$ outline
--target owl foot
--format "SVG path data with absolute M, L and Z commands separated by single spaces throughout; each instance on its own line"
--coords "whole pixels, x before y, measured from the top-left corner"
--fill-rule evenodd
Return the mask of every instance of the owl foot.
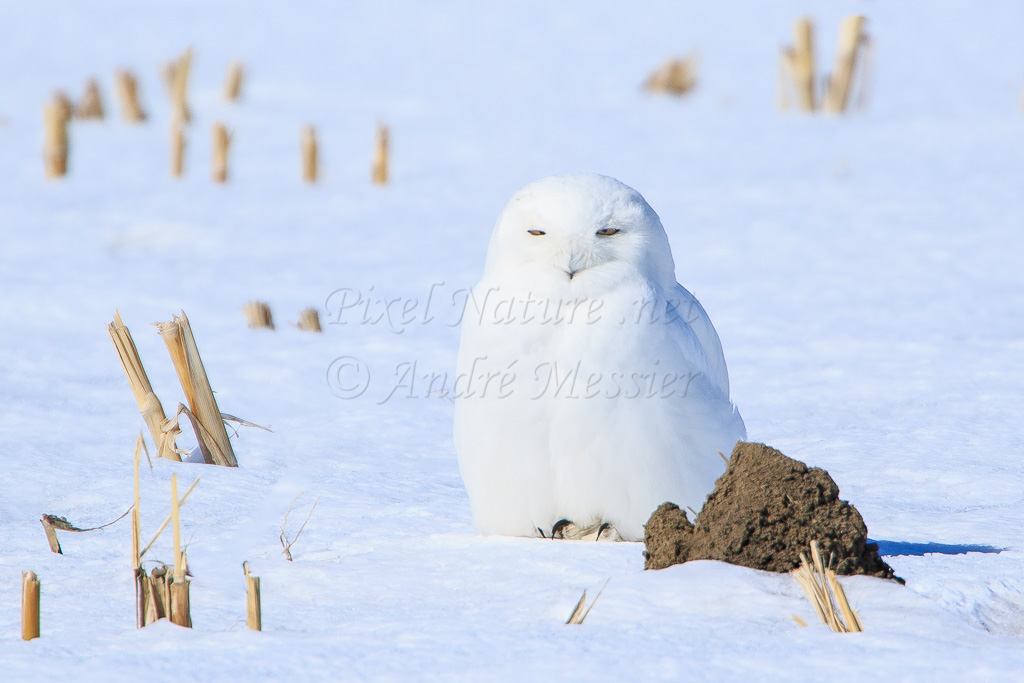
M 621 541 L 622 537 L 616 529 L 608 522 L 602 522 L 589 527 L 582 527 L 563 518 L 552 527 L 550 538 L 555 539 L 595 541 Z

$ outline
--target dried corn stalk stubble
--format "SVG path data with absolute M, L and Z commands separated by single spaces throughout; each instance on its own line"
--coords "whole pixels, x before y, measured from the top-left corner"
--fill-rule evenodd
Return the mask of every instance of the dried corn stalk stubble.
M 297 326 L 300 330 L 316 332 L 322 332 L 322 328 L 319 316 L 319 312 L 316 308 L 310 307 L 300 311 Z
M 259 577 L 251 575 L 248 562 L 243 562 L 243 568 L 246 582 L 247 598 L 247 615 L 246 622 L 249 629 L 258 631 L 262 630 L 260 583 Z
M 192 118 L 191 111 L 187 102 L 187 90 L 191 67 L 192 51 L 190 47 L 174 61 L 168 63 L 164 66 L 163 73 L 165 84 L 172 108 L 172 120 L 182 123 L 189 123 Z
M 157 449 L 157 456 L 177 461 L 181 461 L 175 441 L 179 430 L 175 421 L 169 422 L 160 401 L 154 392 L 129 330 L 124 324 L 118 312 L 115 312 L 114 320 L 108 324 L 108 330 L 138 406 Z
M 22 578 L 21 606 L 22 610 L 22 639 L 26 641 L 32 640 L 40 637 L 40 583 L 35 573 L 31 571 L 23 571 Z
M 211 172 L 213 181 L 217 183 L 222 184 L 226 182 L 228 178 L 228 154 L 230 145 L 233 137 L 224 124 L 219 122 L 215 122 L 212 127 L 212 167 Z
M 389 180 L 389 127 L 378 122 L 377 129 L 377 134 L 375 148 L 375 155 L 372 167 L 372 183 L 379 185 L 386 185 Z
M 669 58 L 655 71 L 648 78 L 644 84 L 644 89 L 650 92 L 660 92 L 678 96 L 684 95 L 692 91 L 697 86 L 698 58 L 696 52 L 692 52 L 682 59 Z
M 198 477 L 182 498 L 178 500 L 176 474 L 171 477 L 172 509 L 170 514 L 144 549 L 138 550 L 141 540 L 139 534 L 138 459 L 136 454 L 135 465 L 135 501 L 132 528 L 133 569 L 136 594 L 136 627 L 142 628 L 164 618 L 169 618 L 172 622 L 191 629 L 189 585 L 186 557 L 180 546 L 180 508 L 199 482 Z M 149 574 L 142 568 L 142 558 L 169 523 L 173 523 L 174 537 L 174 567 L 171 572 L 166 565 L 162 565 Z
M 69 147 L 68 126 L 71 115 L 71 104 L 62 93 L 57 93 L 52 102 L 43 105 L 44 133 L 44 147 L 43 151 L 45 175 L 51 179 L 65 176 L 67 172 Z
M 104 109 L 98 83 L 95 78 L 91 78 L 87 83 L 82 97 L 75 108 L 74 114 L 75 118 L 82 120 L 103 120 L 105 115 Z
M 832 73 L 825 78 L 823 90 L 820 98 L 816 91 L 819 80 L 815 65 L 814 27 L 811 18 L 803 17 L 794 22 L 794 43 L 792 47 L 781 49 L 778 90 L 779 107 L 784 110 L 789 108 L 790 94 L 794 94 L 799 109 L 806 112 L 823 111 L 836 114 L 846 112 L 849 106 L 859 65 L 860 81 L 859 85 L 861 106 L 865 95 L 870 55 L 870 40 L 863 30 L 866 19 L 858 14 L 844 18 L 841 25 L 837 45 L 835 66 Z M 868 48 L 863 59 L 861 55 L 864 47 Z
M 184 154 L 186 143 L 184 131 L 184 126 L 179 122 L 175 122 L 171 124 L 170 144 L 171 150 L 171 177 L 178 178 L 182 177 L 184 168 Z
M 837 44 L 836 63 L 828 83 L 827 91 L 824 98 L 823 107 L 824 111 L 834 113 L 842 113 L 847 109 L 852 89 L 859 51 L 866 39 L 862 31 L 865 20 L 863 16 L 854 15 L 845 18 L 841 25 Z
M 308 125 L 302 128 L 300 144 L 302 163 L 302 176 L 304 181 L 308 183 L 313 183 L 317 182 L 319 175 L 318 152 L 318 144 L 315 126 Z
M 182 312 L 169 321 L 156 324 L 169 352 L 188 404 L 186 413 L 193 425 L 204 461 L 210 464 L 237 467 L 237 461 L 224 425 L 224 420 L 218 406 L 197 348 L 187 316 Z
M 123 121 L 130 124 L 142 123 L 147 119 L 147 115 L 140 105 L 138 97 L 138 82 L 135 74 L 127 70 L 118 70 L 115 74 L 116 89 L 121 107 L 121 116 Z
M 252 300 L 247 302 L 243 307 L 243 311 L 250 329 L 256 329 L 265 328 L 273 330 L 275 329 L 271 310 L 269 304 L 265 302 Z
M 233 61 L 229 63 L 225 80 L 223 92 L 223 97 L 225 101 L 232 102 L 239 100 L 244 76 L 244 67 L 240 61 Z

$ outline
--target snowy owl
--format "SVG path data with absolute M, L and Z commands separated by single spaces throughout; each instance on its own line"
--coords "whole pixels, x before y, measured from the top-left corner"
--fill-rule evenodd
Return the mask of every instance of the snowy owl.
M 484 534 L 578 538 L 588 536 L 641 540 L 648 516 L 664 501 L 699 510 L 726 465 L 722 456 L 746 435 L 743 421 L 730 401 L 728 375 L 720 340 L 701 304 L 676 281 L 671 250 L 661 220 L 638 192 L 612 178 L 591 173 L 546 177 L 519 190 L 506 205 L 493 230 L 482 279 L 473 289 L 463 313 L 455 392 L 454 436 L 461 475 L 468 493 L 476 528 Z

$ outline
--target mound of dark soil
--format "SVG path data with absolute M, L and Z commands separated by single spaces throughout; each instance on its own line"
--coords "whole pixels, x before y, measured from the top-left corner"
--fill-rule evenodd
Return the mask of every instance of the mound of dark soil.
M 773 572 L 788 572 L 800 566 L 800 553 L 810 554 L 810 542 L 817 539 L 826 562 L 833 555 L 833 569 L 840 575 L 863 574 L 900 580 L 879 556 L 877 545 L 867 543 L 867 528 L 859 512 L 850 504 L 838 498 L 839 488 L 825 470 L 809 467 L 763 444 L 741 442 L 736 445 L 726 469 L 692 525 L 676 504 L 663 503 L 645 525 L 645 569 L 659 569 L 692 560 L 711 559 Z

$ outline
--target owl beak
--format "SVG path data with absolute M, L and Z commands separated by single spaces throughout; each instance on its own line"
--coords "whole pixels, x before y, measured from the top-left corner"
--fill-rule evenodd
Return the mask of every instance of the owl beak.
M 566 270 L 565 271 L 568 276 L 570 281 L 574 279 L 575 275 L 584 270 L 586 267 L 585 255 L 574 249 L 570 254 Z

